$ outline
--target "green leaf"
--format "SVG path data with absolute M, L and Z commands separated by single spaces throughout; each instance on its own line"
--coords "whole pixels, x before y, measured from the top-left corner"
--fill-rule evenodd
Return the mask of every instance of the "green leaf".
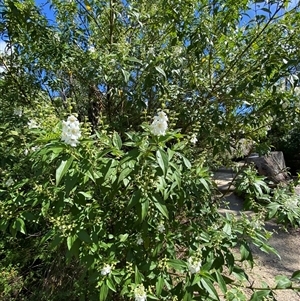
M 199 180 L 207 191 L 209 193 L 210 193 L 210 189 L 208 184 L 206 180 L 204 178 L 200 178 Z
M 167 262 L 168 265 L 176 270 L 180 271 L 184 271 L 186 268 L 186 263 L 184 261 L 177 259 L 169 259 Z
M 142 201 L 141 206 L 141 220 L 142 222 L 145 218 L 148 212 L 149 205 L 149 201 L 150 200 L 146 199 Z
M 290 288 L 292 285 L 292 283 L 287 276 L 281 275 L 275 277 L 276 283 L 276 288 L 283 289 Z
M 77 235 L 78 235 L 79 239 L 84 242 L 91 243 L 92 241 L 90 237 L 86 231 L 84 230 L 80 230 Z
M 155 207 L 161 212 L 163 216 L 165 216 L 168 220 L 169 218 L 168 210 L 166 206 L 167 205 L 162 204 L 158 202 L 154 202 Z
M 160 297 L 164 284 L 164 278 L 160 275 L 157 280 L 156 285 L 156 293 L 158 297 Z
M 231 235 L 232 231 L 231 229 L 231 225 L 228 223 L 227 222 L 223 228 L 223 232 L 227 234 L 227 235 Z
M 28 221 L 32 221 L 32 220 L 36 219 L 36 216 L 31 213 L 32 212 L 26 211 L 22 213 L 22 217 L 26 220 Z
M 129 235 L 130 234 L 120 234 L 119 236 L 120 242 L 122 242 L 126 241 Z
M 183 155 L 181 156 L 186 167 L 189 169 L 191 168 L 191 164 L 189 160 L 184 156 Z
M 269 219 L 273 218 L 276 214 L 279 208 L 280 208 L 280 204 L 279 204 L 275 202 L 269 204 L 265 207 L 268 209 L 268 217 Z
M 248 260 L 253 261 L 251 249 L 250 249 L 248 244 L 244 243 L 242 243 L 240 249 L 241 257 L 241 261 L 246 260 Z
M 128 57 L 127 60 L 133 62 L 140 64 L 142 64 L 142 61 L 134 57 Z
M 113 159 L 109 159 L 102 171 L 103 176 L 105 181 L 109 179 L 112 175 L 113 174 L 115 173 L 116 165 L 117 165 L 117 161 Z
M 257 291 L 253 293 L 250 299 L 250 301 L 260 301 L 264 300 L 264 297 L 266 297 L 270 295 L 271 291 L 269 290 L 260 290 L 262 291 Z
M 292 276 L 292 280 L 300 280 L 300 270 L 296 271 L 295 271 Z
M 70 236 L 67 238 L 67 242 L 68 250 L 71 250 L 72 247 L 77 238 L 77 236 L 75 235 L 71 236 Z
M 107 278 L 106 280 L 106 284 L 110 290 L 114 291 L 115 293 L 116 291 L 116 289 L 114 284 L 111 278 Z
M 259 249 L 266 253 L 271 253 L 275 254 L 278 258 L 281 258 L 279 254 L 276 250 L 276 249 L 271 246 L 268 245 L 263 243 L 263 245 L 262 243 L 259 247 L 261 248 Z
M 232 273 L 238 280 L 243 281 L 248 280 L 248 276 L 245 271 L 241 268 L 237 266 L 234 266 L 232 270 Z
M 63 238 L 58 235 L 60 234 L 56 234 L 53 239 L 51 243 L 50 248 L 53 249 L 56 247 L 62 242 Z M 53 235 L 52 233 L 48 235 Z
M 121 69 L 122 73 L 124 77 L 125 83 L 127 83 L 129 81 L 130 77 L 130 72 L 127 71 L 123 69 Z
M 137 266 L 135 266 L 135 284 L 139 284 L 142 283 L 143 277 L 143 276 L 139 271 Z
M 156 153 L 156 155 L 157 161 L 162 170 L 164 175 L 166 175 L 168 168 L 169 163 L 168 154 L 161 149 L 158 149 Z
M 196 284 L 200 284 L 199 283 L 202 277 L 200 274 L 195 274 L 192 282 L 192 286 Z
M 92 196 L 90 192 L 83 192 L 81 191 L 77 193 L 83 195 L 87 200 L 88 198 L 88 200 L 92 198 Z
M 205 278 L 202 278 L 200 281 L 204 289 L 209 293 L 210 297 L 211 297 L 215 300 L 220 300 L 218 296 L 218 294 L 214 287 L 212 283 L 209 279 Z
M 107 285 L 103 283 L 101 286 L 99 300 L 102 301 L 106 300 L 108 293 L 108 287 Z
M 70 157 L 66 160 L 62 160 L 62 161 L 59 167 L 57 168 L 56 173 L 56 186 L 58 186 L 62 178 L 66 173 L 71 165 L 73 161 L 73 157 Z
M 132 169 L 130 168 L 124 168 L 121 172 L 118 179 L 118 183 L 119 183 L 127 177 L 132 171 Z
M 122 147 L 122 141 L 118 133 L 116 132 L 114 132 L 113 135 L 113 140 L 112 138 L 113 144 L 114 146 L 120 150 Z
M 136 190 L 132 195 L 132 196 L 127 206 L 126 210 L 127 212 L 134 206 L 139 203 L 139 201 L 141 198 L 141 192 L 140 190 Z
M 23 219 L 19 218 L 17 218 L 16 221 L 16 230 L 24 234 L 26 234 L 26 229 L 25 224 Z
M 223 294 L 226 294 L 227 290 L 226 282 L 225 281 L 223 277 L 219 271 L 217 269 L 215 273 L 216 274 L 217 282 L 218 283 L 221 290 Z
M 192 296 L 191 292 L 187 291 L 186 290 L 184 297 L 183 296 L 183 301 L 192 301 L 193 299 L 192 300 Z
M 159 66 L 155 66 L 155 68 L 159 73 L 163 75 L 166 80 L 166 74 L 164 70 L 160 67 Z

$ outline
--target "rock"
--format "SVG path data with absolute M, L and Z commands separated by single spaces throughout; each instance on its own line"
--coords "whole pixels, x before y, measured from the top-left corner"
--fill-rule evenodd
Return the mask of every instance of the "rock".
M 243 158 L 249 155 L 253 149 L 254 148 L 254 144 L 253 140 L 242 138 L 235 143 L 235 147 L 231 147 L 231 157 L 234 158 Z
M 290 180 L 290 176 L 288 175 L 286 166 L 283 154 L 281 151 L 274 151 L 269 154 L 264 156 L 252 155 L 247 158 L 247 162 L 253 162 L 255 165 L 257 169 L 259 174 L 265 176 L 275 184 L 284 183 L 288 182 Z

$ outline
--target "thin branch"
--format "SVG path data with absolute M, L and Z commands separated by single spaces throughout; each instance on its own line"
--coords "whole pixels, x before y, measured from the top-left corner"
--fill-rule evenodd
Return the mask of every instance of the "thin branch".
M 228 69 L 219 79 L 214 85 L 212 88 L 212 92 L 213 92 L 220 82 L 225 78 L 226 78 L 231 71 L 232 68 L 237 64 L 239 60 L 248 50 L 262 34 L 267 28 L 274 19 L 277 13 L 282 9 L 283 5 L 283 4 L 280 6 L 279 6 L 272 16 L 261 30 L 252 40 L 241 53 L 237 54 L 231 65 L 230 65 Z

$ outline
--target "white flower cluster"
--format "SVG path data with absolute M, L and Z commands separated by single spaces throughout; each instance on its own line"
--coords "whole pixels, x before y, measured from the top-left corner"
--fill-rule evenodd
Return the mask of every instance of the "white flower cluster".
M 23 113 L 23 112 L 22 108 L 18 107 L 19 108 L 15 108 L 13 114 L 19 117 L 21 117 Z
M 165 231 L 165 227 L 163 222 L 162 222 L 158 225 L 157 230 L 161 233 L 163 233 Z
M 188 267 L 191 274 L 194 274 L 199 272 L 201 267 L 201 260 L 198 260 L 200 259 L 194 257 L 190 257 L 189 259 L 188 257 Z
M 105 264 L 101 270 L 101 275 L 107 275 L 111 272 L 112 268 L 110 265 L 106 264 Z
M 29 149 L 25 149 L 24 152 L 25 156 L 27 156 L 31 150 L 33 152 L 34 152 L 40 149 L 41 148 L 37 146 L 33 146 L 33 148 L 32 146 L 30 150 Z
M 196 134 L 193 134 L 191 137 L 190 142 L 194 144 L 197 144 L 195 143 L 199 140 L 196 138 Z
M 147 295 L 145 291 L 145 289 L 143 285 L 144 284 L 142 284 L 138 285 L 134 290 L 134 293 L 135 301 L 146 301 L 147 297 Z
M 157 115 L 157 116 L 154 117 L 154 120 L 150 126 L 151 133 L 154 135 L 158 136 L 165 135 L 168 128 L 168 118 L 165 112 L 161 111 L 159 111 Z
M 40 127 L 39 126 L 35 120 L 31 119 L 27 124 L 29 129 L 32 129 Z
M 142 245 L 144 241 L 143 240 L 140 234 L 137 234 L 137 242 L 136 240 L 137 245 Z
M 95 53 L 96 50 L 95 47 L 92 45 L 88 47 L 88 51 L 91 53 Z
M 63 121 L 62 133 L 61 140 L 65 142 L 67 144 L 71 145 L 72 147 L 76 147 L 79 142 L 78 140 L 81 136 L 81 134 L 79 122 L 77 118 L 74 116 L 72 115 L 68 117 L 67 121 Z

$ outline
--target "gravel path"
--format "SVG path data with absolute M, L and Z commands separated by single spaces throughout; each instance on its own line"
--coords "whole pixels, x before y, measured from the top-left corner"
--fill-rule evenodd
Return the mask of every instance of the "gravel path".
M 252 248 L 254 259 L 256 263 L 255 267 L 251 271 L 250 267 L 246 268 L 249 274 L 251 284 L 253 281 L 253 286 L 261 287 L 261 282 L 264 281 L 270 286 L 274 286 L 274 279 L 276 275 L 282 275 L 291 276 L 293 272 L 300 270 L 300 229 L 297 230 L 293 229 L 288 232 L 284 231 L 276 224 L 272 222 L 266 222 L 266 229 L 273 233 L 273 235 L 269 242 L 270 245 L 275 248 L 281 257 L 281 259 L 273 254 L 267 254 L 263 252 L 258 248 L 254 246 Z M 229 209 L 221 209 L 221 212 L 226 212 L 238 215 L 243 209 L 243 200 L 235 195 L 230 188 L 230 190 L 226 196 L 227 201 L 229 202 Z M 229 183 L 233 179 L 234 175 L 231 171 L 221 170 L 223 171 L 215 173 L 215 181 L 221 191 L 227 190 Z M 300 301 L 300 292 L 291 291 L 289 290 L 276 290 L 276 299 L 279 301 Z M 250 300 L 251 293 L 246 291 Z

